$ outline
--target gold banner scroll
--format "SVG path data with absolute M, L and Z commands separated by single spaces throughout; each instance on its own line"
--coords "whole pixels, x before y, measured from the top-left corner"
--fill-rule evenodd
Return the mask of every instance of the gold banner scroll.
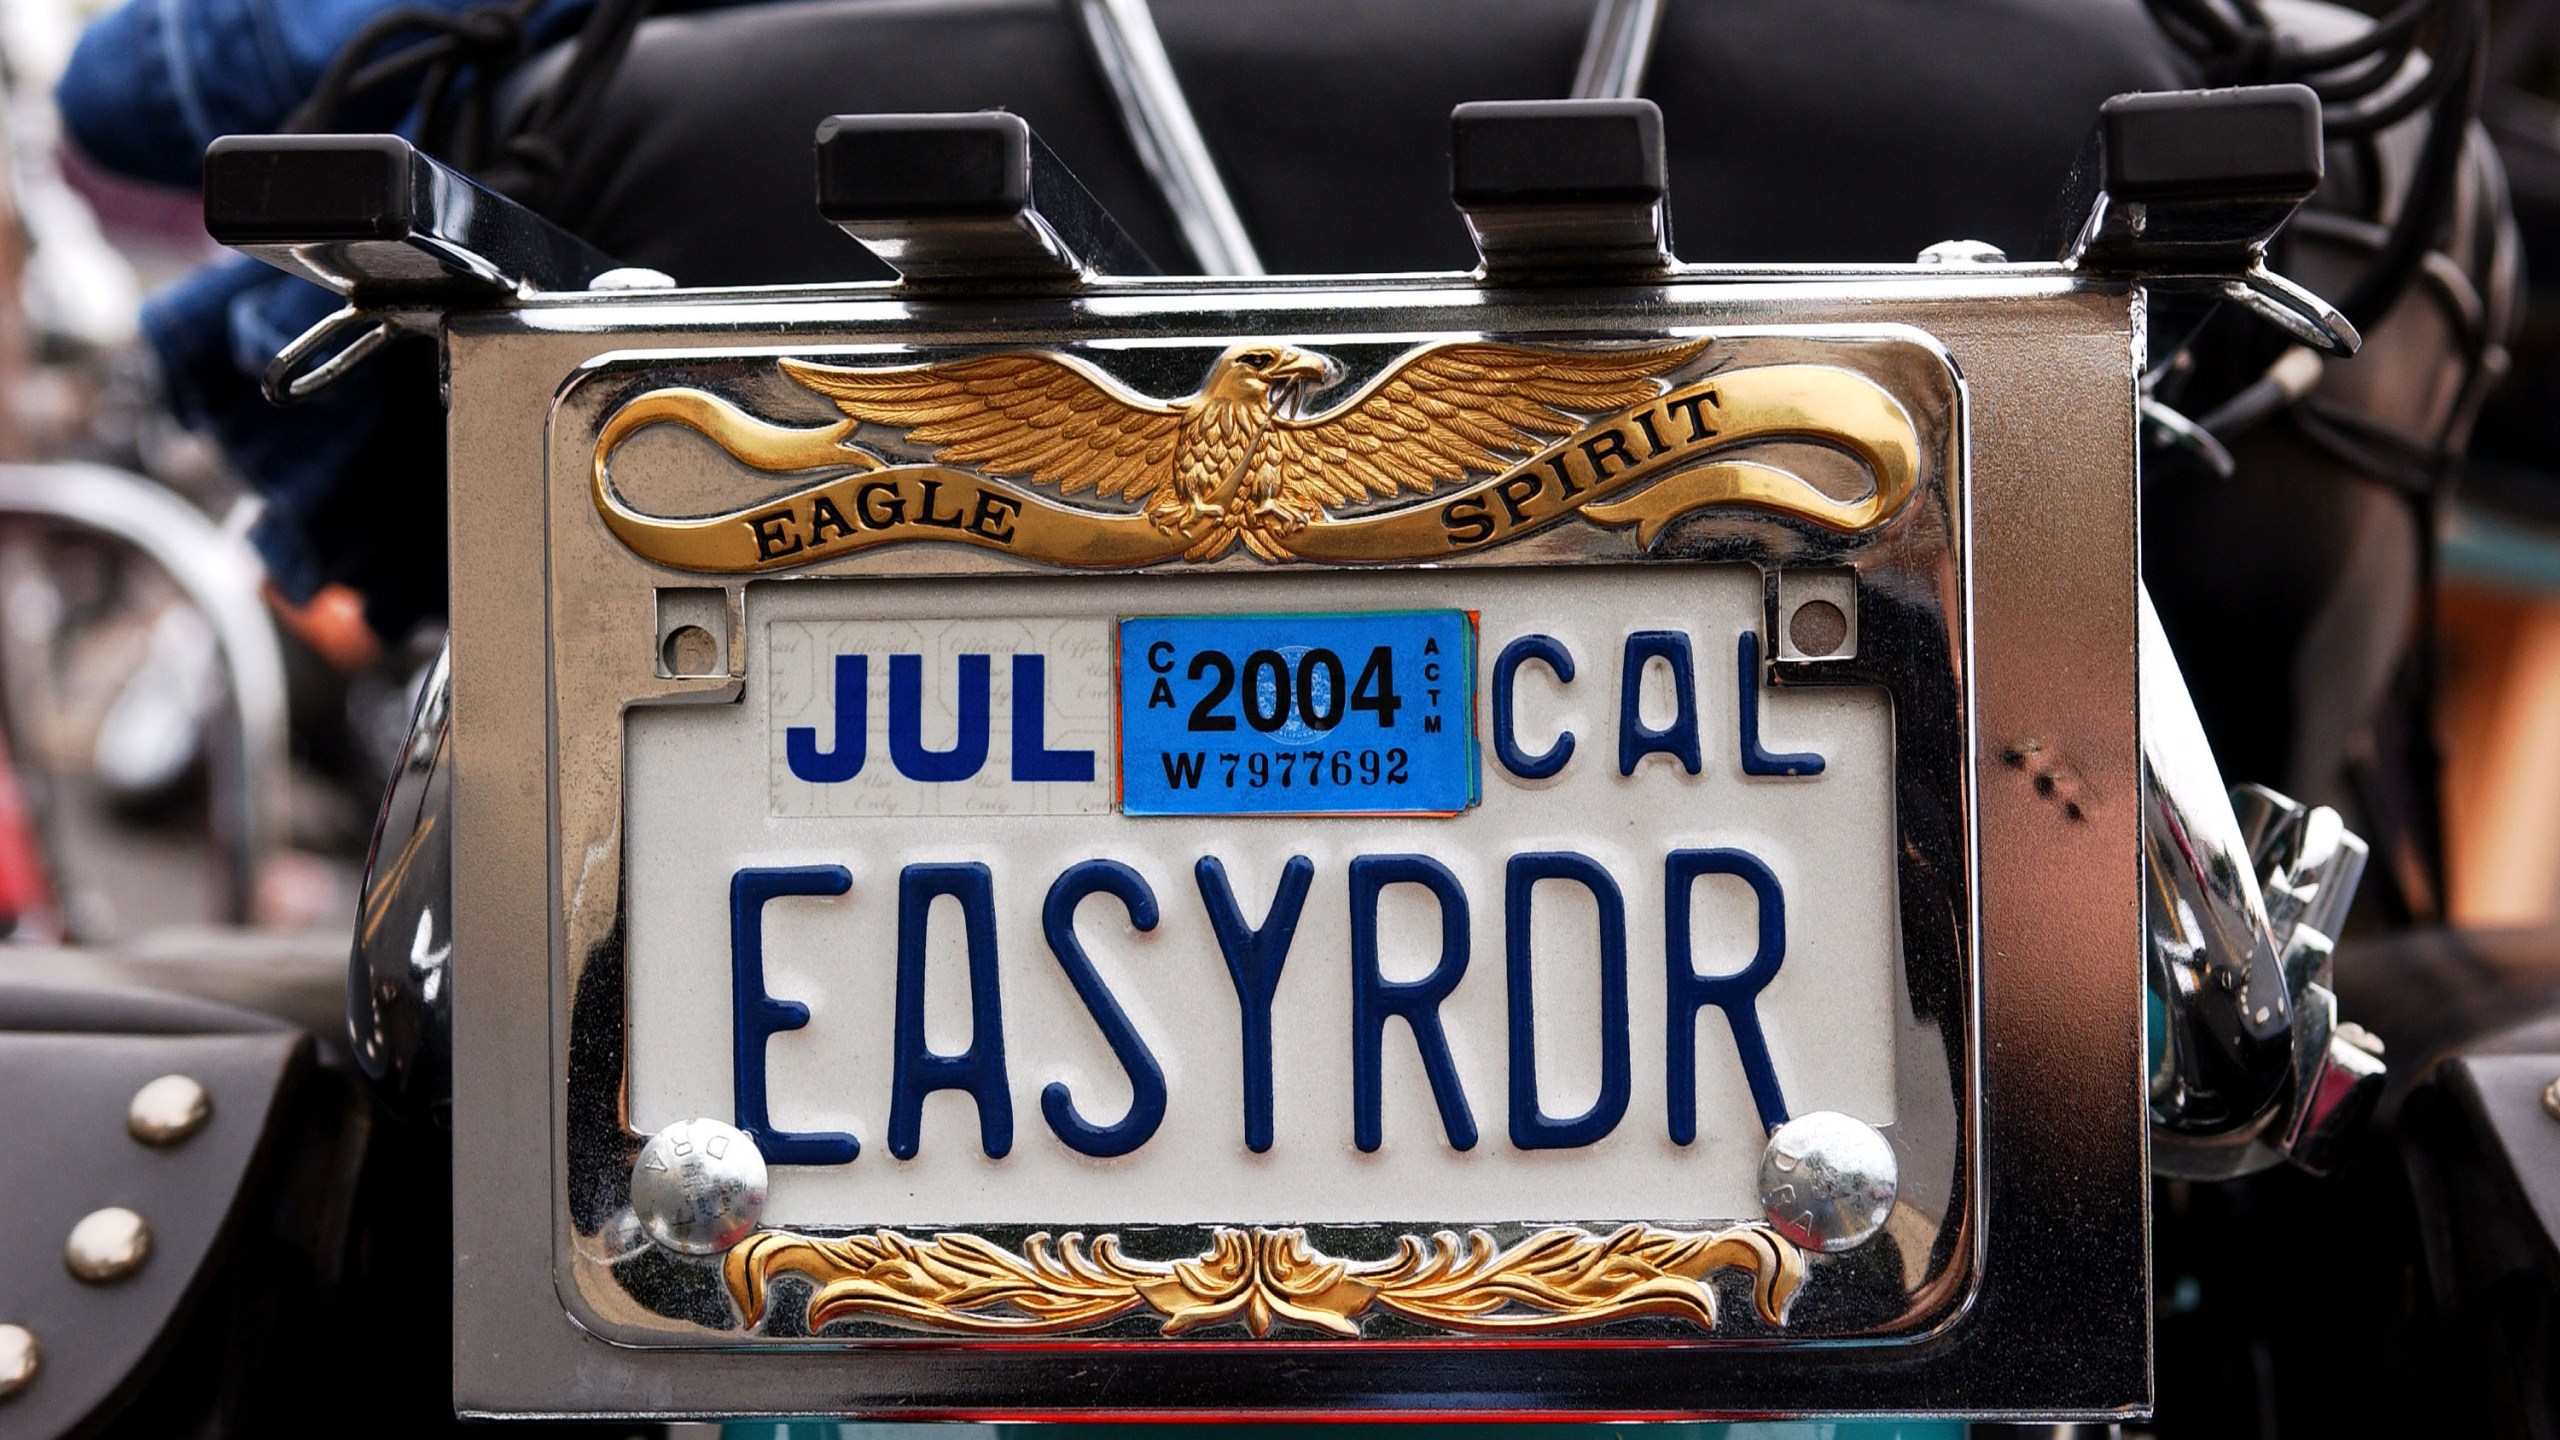
M 1347 515 L 1325 513 L 1293 528 L 1256 531 L 1255 552 L 1334 565 L 1446 559 L 1500 545 L 1574 516 L 1611 528 L 1636 527 L 1638 543 L 1649 546 L 1671 520 L 1704 507 L 1739 506 L 1790 515 L 1845 533 L 1873 529 L 1898 513 L 1914 491 L 1920 460 L 1917 427 L 1891 393 L 1862 375 L 1821 364 L 1782 364 L 1725 371 L 1605 415 L 1499 474 L 1390 508 Z M 1199 535 L 1163 528 L 1147 514 L 1086 508 L 1012 481 L 949 465 L 889 462 L 853 444 L 859 420 L 811 428 L 774 426 L 705 391 L 671 388 L 644 392 L 614 411 L 598 434 L 592 470 L 593 502 L 611 532 L 643 559 L 679 570 L 723 574 L 780 571 L 902 542 L 959 543 L 1071 568 L 1128 569 L 1200 553 Z M 696 430 L 744 465 L 774 473 L 827 469 L 850 471 L 757 504 L 697 518 L 662 517 L 637 510 L 614 491 L 607 469 L 612 452 L 637 431 L 662 422 Z M 1707 463 L 1721 452 L 1782 439 L 1825 444 L 1854 457 L 1874 476 L 1869 494 L 1838 500 L 1788 470 L 1741 458 Z

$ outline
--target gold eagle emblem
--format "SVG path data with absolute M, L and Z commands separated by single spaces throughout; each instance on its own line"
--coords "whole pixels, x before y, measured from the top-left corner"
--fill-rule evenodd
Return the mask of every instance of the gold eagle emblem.
M 1136 394 L 1096 368 L 1058 353 L 1011 352 L 905 367 L 849 368 L 785 359 L 779 365 L 792 380 L 830 399 L 859 425 L 899 429 L 940 463 L 1053 486 L 1062 494 L 1128 499 L 1191 560 L 1214 559 L 1240 542 L 1267 560 L 1287 557 L 1284 541 L 1336 507 L 1432 490 L 1478 473 L 1497 472 L 1583 426 L 1586 416 L 1651 401 L 1669 387 L 1660 377 L 1697 356 L 1709 342 L 1699 339 L 1669 345 L 1562 352 L 1477 340 L 1420 347 L 1320 414 L 1302 413 L 1308 394 L 1339 381 L 1342 366 L 1321 352 L 1265 341 L 1232 346 L 1216 360 L 1197 393 L 1171 402 Z

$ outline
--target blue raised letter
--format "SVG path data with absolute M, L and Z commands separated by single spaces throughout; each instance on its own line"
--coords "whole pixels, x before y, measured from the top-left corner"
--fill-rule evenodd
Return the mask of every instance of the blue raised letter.
M 1019 653 L 1013 656 L 1011 778 L 1023 782 L 1091 782 L 1095 775 L 1095 756 L 1092 750 L 1048 750 L 1045 740 L 1045 655 Z
M 1249 925 L 1240 911 L 1223 865 L 1214 857 L 1203 857 L 1195 867 L 1196 880 L 1239 1001 L 1242 1020 L 1244 1125 L 1247 1147 L 1255 1153 L 1268 1152 L 1273 1142 L 1274 1083 L 1270 1008 L 1313 877 L 1313 862 L 1301 855 L 1287 861 L 1274 899 L 1259 930 Z
M 1624 904 L 1620 889 L 1605 869 L 1589 856 L 1571 851 L 1513 855 L 1506 868 L 1506 949 L 1509 1010 L 1509 1119 L 1512 1142 L 1519 1149 L 1571 1148 L 1592 1144 L 1611 1132 L 1624 1115 L 1630 1097 L 1631 1076 Z M 1550 1119 L 1541 1108 L 1538 1091 L 1531 951 L 1534 886 L 1543 879 L 1580 883 L 1593 897 L 1598 913 L 1601 1012 L 1600 1025 L 1602 1072 L 1599 1095 L 1587 1111 L 1569 1119 Z
M 1168 1093 L 1161 1067 L 1097 972 L 1074 930 L 1075 909 L 1086 896 L 1104 892 L 1121 900 L 1138 932 L 1153 931 L 1160 917 L 1156 900 L 1142 876 L 1122 862 L 1094 859 L 1069 866 L 1052 886 L 1043 905 L 1043 926 L 1049 945 L 1131 1082 L 1131 1105 L 1118 1123 L 1097 1127 L 1078 1115 L 1066 1084 L 1054 1080 L 1041 1092 L 1042 1111 L 1051 1128 L 1069 1147 L 1084 1155 L 1106 1158 L 1125 1155 L 1148 1141 L 1163 1121 Z
M 922 1102 L 931 1090 L 958 1089 L 972 1094 L 979 1111 L 982 1147 L 990 1157 L 1004 1157 L 1011 1148 L 1013 1129 L 1002 1026 L 991 872 L 982 863 L 910 864 L 900 873 L 895 1030 L 889 1149 L 899 1159 L 911 1159 L 918 1151 Z M 961 902 L 971 989 L 972 1027 L 969 1047 L 957 1055 L 945 1056 L 930 1050 L 925 1033 L 924 977 L 928 920 L 932 899 L 947 894 Z
M 1577 738 L 1568 730 L 1562 731 L 1546 751 L 1533 757 L 1519 750 L 1515 734 L 1514 683 L 1519 665 L 1531 659 L 1542 661 L 1561 682 L 1572 682 L 1576 668 L 1570 652 L 1560 641 L 1541 633 L 1516 637 L 1499 653 L 1492 676 L 1492 723 L 1496 753 L 1504 767 L 1519 778 L 1537 780 L 1549 778 L 1559 772 L 1574 753 Z
M 1738 642 L 1739 730 L 1742 769 L 1751 776 L 1814 776 L 1823 773 L 1825 758 L 1815 753 L 1769 753 L 1761 747 L 1758 721 L 1760 684 L 1759 636 L 1755 630 L 1743 630 Z
M 892 760 L 901 774 L 919 782 L 949 782 L 970 780 L 982 768 L 988 751 L 991 670 L 989 656 L 982 654 L 958 655 L 958 691 L 955 699 L 956 733 L 952 747 L 941 751 L 928 750 L 921 742 L 922 704 L 921 655 L 897 654 L 890 656 L 888 728 Z
M 1419 854 L 1354 857 L 1349 866 L 1353 1001 L 1355 1144 L 1364 1152 L 1375 1152 L 1382 1143 L 1382 1055 L 1384 1024 L 1390 1015 L 1404 1017 L 1414 1039 L 1453 1149 L 1472 1150 L 1478 1136 L 1437 1009 L 1464 976 L 1469 960 L 1469 910 L 1457 877 L 1438 861 Z M 1419 884 L 1433 893 L 1441 914 L 1441 954 L 1431 973 L 1419 981 L 1386 981 L 1381 970 L 1377 930 L 1379 892 L 1396 883 Z
M 834 657 L 834 703 L 833 750 L 818 752 L 815 727 L 795 726 L 786 730 L 786 758 L 791 773 L 801 780 L 822 784 L 839 783 L 856 777 L 866 760 L 868 655 L 855 654 Z
M 838 1132 L 792 1132 L 776 1130 L 770 1122 L 766 1070 L 767 1042 L 772 1034 L 805 1027 L 811 1015 L 805 1004 L 773 998 L 764 990 L 762 907 L 770 899 L 787 896 L 838 896 L 852 888 L 849 870 L 837 865 L 743 868 L 734 873 L 730 889 L 733 979 L 733 1099 L 736 1125 L 752 1138 L 769 1164 L 834 1165 L 851 1162 L 860 1152 L 855 1136 Z
M 1619 734 L 1619 761 L 1622 775 L 1631 776 L 1642 755 L 1666 752 L 1678 758 L 1690 775 L 1701 773 L 1702 761 L 1693 655 L 1688 635 L 1678 631 L 1642 631 L 1629 634 L 1624 646 Z M 1643 674 L 1649 662 L 1655 659 L 1666 661 L 1671 669 L 1677 708 L 1670 726 L 1657 730 L 1643 724 L 1640 703 Z
M 1771 1131 L 1789 1119 L 1756 1010 L 1756 997 L 1777 974 L 1785 955 L 1784 897 L 1777 879 L 1763 861 L 1740 849 L 1674 850 L 1666 859 L 1666 951 L 1667 955 L 1669 1131 L 1675 1144 L 1690 1145 L 1696 1137 L 1696 1018 L 1698 1009 L 1712 1004 L 1724 1012 L 1762 1124 Z M 1698 877 L 1715 874 L 1733 875 L 1751 886 L 1758 904 L 1757 949 L 1750 963 L 1730 974 L 1708 977 L 1695 973 L 1691 939 L 1691 890 Z

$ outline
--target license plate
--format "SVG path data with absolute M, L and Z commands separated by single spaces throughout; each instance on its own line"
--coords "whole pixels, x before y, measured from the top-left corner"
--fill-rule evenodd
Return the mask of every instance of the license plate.
M 1302 587 L 1269 581 L 1089 582 L 771 586 L 748 592 L 749 684 L 742 705 L 638 712 L 629 726 L 631 1107 L 639 1130 L 740 1110 L 774 1164 L 765 1219 L 776 1226 L 1344 1224 L 1390 1218 L 1551 1219 L 1590 1209 L 1692 1226 L 1760 1211 L 1759 1162 L 1771 1128 L 1796 1113 L 1839 1111 L 1884 1134 L 1895 1124 L 1893 754 L 1886 697 L 1870 687 L 1772 691 L 1760 679 L 1758 573 L 1719 568 L 1342 577 L 1315 614 L 1270 608 Z M 1160 615 L 1168 590 L 1213 614 Z M 772 1006 L 806 1006 L 806 1024 L 776 1028 Z
M 2049 1068 L 1982 1044 L 1973 813 L 1977 785 L 2035 797 L 2029 774 L 1975 770 L 1968 445 L 1991 444 L 2015 497 L 2060 473 L 2083 509 L 2117 492 L 2015 417 L 2028 402 L 2106 407 L 2126 394 L 2116 310 L 2023 282 L 2001 319 L 2042 336 L 2034 385 L 1976 343 L 1963 380 L 1930 336 L 1859 309 L 1762 311 L 1649 335 L 1445 333 L 1406 296 L 1340 329 L 1255 341 L 1270 314 L 1194 329 L 1172 293 L 1035 338 L 922 332 L 896 306 L 628 351 L 562 330 L 541 523 L 515 526 L 549 599 L 544 644 L 479 692 L 513 564 L 457 581 L 457 803 L 479 835 L 541 792 L 500 741 L 549 727 L 551 1185 L 528 1186 L 486 1123 L 456 1156 L 510 1216 L 547 1206 L 550 1266 L 464 1305 L 545 1346 L 520 1280 L 629 1371 L 711 1387 L 677 1407 L 772 1415 L 900 1404 L 948 1414 L 1113 1407 L 1098 1374 L 1149 1374 L 1146 1405 L 1295 1406 L 1483 1407 L 1517 1385 L 1528 1410 L 1610 1413 L 1621 1366 L 1644 1366 L 1644 1413 L 1821 1408 L 1826 1366 L 1889 1375 L 1977 1313 L 2022 1344 L 2033 1279 L 1981 1280 L 2039 1234 L 1985 1201 L 1983 1125 L 2087 1112 L 2139 1152 L 2139 1094 L 2116 1107 L 2101 1057 Z M 2000 863 L 2051 872 L 2004 905 L 2103 891 L 2070 973 L 2095 976 L 2137 898 L 2102 861 L 2132 791 L 2071 729 L 2023 723 L 1983 741 L 2077 766 L 2082 814 L 2003 832 Z M 1416 414 L 1491 375 L 1493 408 L 1441 435 L 1322 428 L 1379 396 Z M 1188 425 L 1220 394 L 1263 429 L 1210 466 Z M 2041 670 L 2057 702 L 2119 695 L 2104 659 Z M 2026 949 L 1999 971 L 2098 1053 Z M 538 879 L 465 843 L 458 859 L 485 894 Z M 481 961 L 477 1006 L 535 994 L 535 977 Z M 475 1053 L 520 1078 L 534 1018 Z M 1055 426 L 970 418 L 989 394 L 1023 415 L 1067 395 Z M 2069 632 L 2077 579 L 2035 572 L 2055 589 L 2038 622 Z M 1977 377 L 2007 408 L 1985 442 L 1967 427 Z M 1240 366 L 1327 388 L 1310 396 L 1236 379 Z M 1902 1411 L 1940 1404 L 1916 1385 L 1882 1387 Z M 491 469 L 471 515 L 513 494 Z

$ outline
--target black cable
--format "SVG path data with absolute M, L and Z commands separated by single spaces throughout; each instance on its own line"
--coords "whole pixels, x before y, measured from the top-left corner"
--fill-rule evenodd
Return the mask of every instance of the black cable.
M 2347 108 L 2340 113 L 2324 116 L 2324 135 L 2330 139 L 2355 139 L 2382 131 L 2422 109 L 2460 93 L 2470 78 L 2465 69 L 2475 48 L 2476 28 L 2469 26 L 2449 27 L 2445 44 L 2440 47 L 2425 76 L 2417 82 L 2374 104 Z
M 332 56 L 308 97 L 288 117 L 282 127 L 287 133 L 308 133 L 329 129 L 349 104 L 392 81 L 452 59 L 522 49 L 524 25 L 538 0 L 510 0 L 455 13 L 423 7 L 404 7 L 375 16 Z M 378 59 L 375 52 L 403 33 L 423 31 L 428 38 Z
M 2402 6 L 2375 22 L 2371 28 L 2354 37 L 2323 48 L 2295 52 L 2289 57 L 2302 74 L 2312 74 L 2340 68 L 2387 46 L 2397 46 L 2405 53 L 2423 23 L 2439 9 L 2444 0 L 2407 0 Z
M 538 210 L 545 208 L 551 188 L 567 164 L 567 140 L 574 136 L 605 94 L 605 84 L 625 56 L 640 25 L 652 8 L 651 0 L 599 0 L 572 44 L 570 58 L 499 149 L 486 178 L 491 184 Z
M 2412 45 L 2396 47 L 2375 54 L 2359 65 L 2326 74 L 2296 73 L 2292 78 L 2311 87 L 2322 101 L 2324 109 L 2345 104 L 2383 90 L 2402 77 L 2414 49 Z
M 2260 65 L 2265 79 L 2300 79 L 2322 97 L 2326 137 L 2370 150 L 2380 132 L 2426 110 L 2426 132 L 2399 208 L 2339 309 L 2369 336 L 2407 290 L 2434 249 L 2459 191 L 2468 144 L 2491 62 L 2488 0 L 2406 0 L 2354 38 L 2312 49 L 2293 49 L 2274 38 L 2258 0 L 2229 0 L 2241 21 L 2226 22 L 2208 0 L 2145 0 L 2161 30 L 2219 79 L 2251 74 Z M 2439 581 L 2436 550 L 2445 495 L 2458 459 L 2452 429 L 2428 444 L 2309 397 L 2285 410 L 2302 436 L 2407 497 L 2420 531 L 2419 635 L 2409 662 L 2418 713 L 2410 765 L 2418 787 L 2417 814 L 2391 841 L 2415 859 L 2418 885 L 2443 897 L 2443 823 L 2437 800 L 2441 763 L 2430 725 L 2438 679 Z M 2412 82 L 2398 83 L 2427 32 L 2435 31 L 2427 73 Z M 2476 381 L 2484 336 L 2472 336 L 2470 377 Z M 2539 36 L 2538 12 L 2522 28 Z M 2246 392 L 2252 408 L 2269 397 Z
M 467 171 L 476 171 L 490 152 L 489 94 L 495 85 L 532 53 L 532 21 L 547 0 L 501 0 L 501 4 L 483 7 L 493 12 L 504 8 L 511 16 L 515 33 L 512 45 L 491 45 L 475 52 L 455 51 L 437 59 L 423 74 L 418 87 L 419 143 L 424 149 Z
M 2460 77 L 2460 61 L 2485 42 L 2486 28 L 2484 0 L 2439 0 L 2445 20 L 2432 46 L 2426 72 L 2417 80 L 2398 89 L 2340 84 L 2334 93 L 2324 91 L 2324 131 L 2330 138 L 2353 139 L 2377 133 L 2441 99 Z M 2327 110 L 2326 101 L 2349 98 L 2346 92 L 2379 89 L 2384 98 L 2368 104 Z M 2403 65 L 2416 50 L 2415 38 L 2398 48 L 2390 77 L 2397 79 Z M 2359 78 L 2370 78 L 2372 72 L 2358 72 Z
M 2485 0 L 2471 0 L 2455 13 L 2455 30 L 2448 30 L 2449 47 L 2458 42 L 2460 51 L 2444 55 L 2438 66 L 2448 77 L 2429 120 L 2429 128 L 2407 193 L 2376 258 L 2338 305 L 2357 329 L 2370 333 L 2401 295 L 2435 241 L 2458 182 L 2471 122 L 2477 114 L 2485 75 Z
M 617 65 L 633 31 L 648 9 L 647 0 L 598 0 L 572 45 L 570 56 L 555 82 L 538 98 L 526 118 L 526 129 L 545 129 L 566 112 L 583 104 L 598 77 Z
M 2147 0 L 2147 4 L 2157 13 L 2165 12 L 2173 15 L 2208 43 L 2225 50 L 2237 45 L 2241 39 L 2240 29 L 2218 11 L 2209 0 Z
M 414 76 L 421 146 L 468 170 L 488 169 L 483 179 L 535 207 L 566 162 L 563 142 L 593 110 L 651 6 L 650 0 L 598 0 L 579 28 L 566 64 L 500 144 L 494 133 L 492 95 L 496 82 L 530 54 L 531 22 L 545 0 L 502 0 L 457 12 L 412 6 L 386 12 L 367 22 L 329 61 L 309 96 L 284 123 L 287 131 L 312 133 L 334 127 L 351 103 Z M 408 34 L 423 37 L 380 54 Z
M 346 99 L 355 99 L 422 69 L 432 73 L 457 59 L 488 51 L 502 51 L 516 45 L 520 36 L 502 15 L 482 24 L 456 28 L 453 32 L 375 61 L 356 72 L 346 86 Z
M 2181 5 L 2178 0 L 2144 0 L 2145 6 L 2157 29 L 2189 57 L 2209 70 L 2219 67 L 2237 41 L 2236 32 L 2221 35 L 2201 27 L 2188 16 L 2191 7 Z
M 2180 47 L 2207 64 L 2215 79 L 2241 83 L 2296 81 L 2310 85 L 2329 101 L 2355 98 L 2386 86 L 2412 51 L 2420 31 L 2443 7 L 2446 0 L 2409 0 L 2354 37 L 2326 46 L 2301 50 L 2278 32 L 2260 0 L 2227 0 L 2237 17 L 2225 16 L 2212 0 L 2145 0 L 2157 24 Z M 2330 74 L 2341 69 L 2353 72 L 2342 77 Z

